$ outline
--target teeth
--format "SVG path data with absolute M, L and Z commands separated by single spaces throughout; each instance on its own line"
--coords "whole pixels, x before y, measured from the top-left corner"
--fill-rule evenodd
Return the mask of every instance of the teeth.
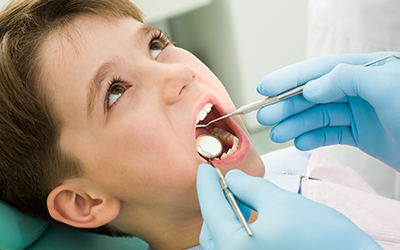
M 239 140 L 237 137 L 230 133 L 220 128 L 216 127 L 215 126 L 211 132 L 211 134 L 217 137 L 222 140 L 223 144 L 227 147 L 231 147 L 230 148 L 227 152 L 222 154 L 220 158 L 221 160 L 226 158 L 230 156 L 235 153 L 238 149 L 239 144 Z M 217 159 L 212 159 L 215 160 Z
M 197 116 L 197 120 L 196 124 L 200 121 L 202 121 L 207 115 L 211 110 L 211 109 L 213 106 L 213 104 L 209 103 L 208 103 L 202 108 L 204 109 L 200 110 Z
M 232 155 L 238 150 L 239 144 L 239 140 L 237 137 L 230 133 L 220 128 L 216 127 L 214 127 L 211 132 L 211 134 L 219 138 L 223 143 L 225 148 L 229 148 L 229 150 L 221 155 L 220 158 L 215 158 L 211 160 L 221 160 L 226 158 Z M 213 106 L 211 103 L 207 103 L 199 112 L 197 116 L 197 120 L 196 124 L 205 119 L 205 118 L 211 110 Z
M 227 158 L 228 157 L 226 153 L 223 153 L 221 157 L 221 160 Z

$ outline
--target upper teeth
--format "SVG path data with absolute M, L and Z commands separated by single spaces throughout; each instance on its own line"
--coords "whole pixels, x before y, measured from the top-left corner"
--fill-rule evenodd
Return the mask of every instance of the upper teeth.
M 202 121 L 207 115 L 211 110 L 211 109 L 213 106 L 213 104 L 209 103 L 207 103 L 199 112 L 197 116 L 197 119 L 196 124 L 200 121 Z

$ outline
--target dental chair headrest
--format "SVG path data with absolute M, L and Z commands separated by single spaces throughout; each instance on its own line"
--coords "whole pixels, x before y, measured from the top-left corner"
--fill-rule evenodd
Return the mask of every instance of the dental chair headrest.
M 111 249 L 126 250 L 145 250 L 149 246 L 145 242 L 137 238 L 123 237 L 112 237 L 87 233 L 82 233 L 75 230 L 55 227 L 28 215 L 22 213 L 5 202 L 0 199 L 0 249 L 9 250 L 23 249 L 28 250 L 107 250 Z
M 47 228 L 48 224 L 30 216 L 22 213 L 17 210 L 4 201 L 0 200 L 0 249 L 21 249 L 26 247 L 30 245 L 38 239 L 42 235 L 46 228 Z

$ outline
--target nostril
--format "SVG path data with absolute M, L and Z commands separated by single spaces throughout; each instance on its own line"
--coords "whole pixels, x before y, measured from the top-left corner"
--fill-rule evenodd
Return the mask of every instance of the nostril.
M 184 85 L 181 89 L 179 93 L 179 95 L 181 95 L 184 89 L 185 89 L 187 85 Z
M 184 90 L 191 84 L 193 84 L 194 81 L 190 81 L 186 82 L 184 85 L 183 83 L 179 92 L 179 95 L 181 95 Z
M 179 90 L 179 95 L 181 95 L 185 88 L 189 85 L 194 82 L 196 78 L 196 74 L 193 70 L 189 68 L 191 72 L 191 80 L 188 81 L 184 83 L 181 87 L 180 92 Z
M 186 88 L 194 83 L 196 76 L 195 72 L 189 67 L 185 65 L 176 64 L 172 64 L 167 67 L 159 79 L 163 84 L 160 85 L 162 90 L 163 99 L 169 104 L 173 104 L 177 102 L 182 97 L 185 92 Z

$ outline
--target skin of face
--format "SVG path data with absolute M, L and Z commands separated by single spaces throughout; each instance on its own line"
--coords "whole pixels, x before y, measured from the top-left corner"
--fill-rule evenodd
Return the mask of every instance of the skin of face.
M 147 32 L 144 24 L 130 18 L 107 20 L 101 16 L 85 15 L 76 18 L 68 33 L 52 32 L 41 49 L 42 79 L 52 101 L 52 105 L 62 124 L 60 143 L 61 148 L 79 159 L 85 174 L 76 180 L 65 180 L 62 185 L 74 182 L 88 193 L 103 193 L 119 201 L 120 206 L 115 218 L 110 224 L 118 229 L 146 240 L 155 249 L 182 248 L 197 245 L 202 221 L 195 185 L 198 165 L 207 162 L 196 152 L 196 116 L 206 103 L 212 103 L 222 113 L 235 111 L 234 105 L 222 84 L 210 70 L 192 54 L 173 45 L 168 45 L 155 57 L 150 54 L 149 47 L 154 32 Z M 239 151 L 225 160 L 214 163 L 224 174 L 232 169 L 240 169 L 250 175 L 262 177 L 264 173 L 263 163 L 250 141 L 240 117 L 234 116 L 227 121 L 240 139 Z M 107 97 L 109 85 L 113 78 L 128 88 L 111 107 L 107 108 Z M 96 74 L 103 65 L 104 72 L 100 74 L 99 88 L 91 87 Z M 92 99 L 92 112 L 88 112 L 88 100 L 92 90 L 97 98 Z

